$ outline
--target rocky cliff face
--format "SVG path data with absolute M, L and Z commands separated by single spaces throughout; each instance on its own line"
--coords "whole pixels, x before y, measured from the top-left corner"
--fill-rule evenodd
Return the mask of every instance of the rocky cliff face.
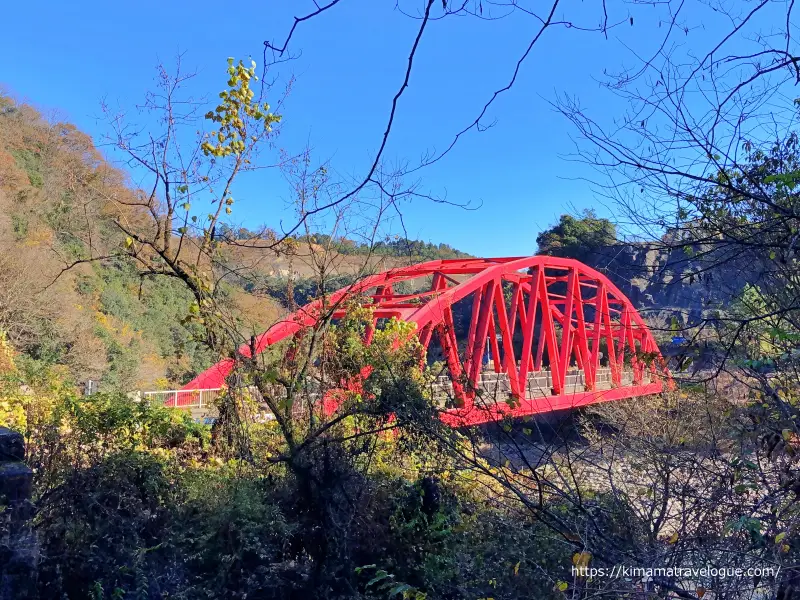
M 640 243 L 602 247 L 586 261 L 589 265 L 608 276 L 635 305 L 656 330 L 666 331 L 673 317 L 682 325 L 691 326 L 715 311 L 724 310 L 742 291 L 747 283 L 757 284 L 767 276 L 768 267 L 760 264 L 754 257 L 727 248 L 696 245 L 675 249 L 666 244 L 656 245 Z

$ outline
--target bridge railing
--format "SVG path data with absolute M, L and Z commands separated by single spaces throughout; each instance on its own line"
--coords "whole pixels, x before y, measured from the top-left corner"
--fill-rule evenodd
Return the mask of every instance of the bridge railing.
M 201 408 L 211 405 L 219 396 L 223 388 L 214 388 L 212 389 L 182 390 L 146 391 L 142 394 L 144 398 L 167 407 L 180 408 Z

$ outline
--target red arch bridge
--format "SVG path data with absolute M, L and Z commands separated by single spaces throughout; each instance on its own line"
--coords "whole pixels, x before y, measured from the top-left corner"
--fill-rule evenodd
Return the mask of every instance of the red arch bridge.
M 575 260 L 543 256 L 512 258 L 436 260 L 368 276 L 319 300 L 311 302 L 255 338 L 256 353 L 316 325 L 323 313 L 335 319 L 344 315 L 344 301 L 353 300 L 372 309 L 373 326 L 366 329 L 367 344 L 382 320 L 395 318 L 416 324 L 416 333 L 430 360 L 434 356 L 445 362 L 447 374 L 436 379 L 434 397 L 456 399 L 454 408 L 441 401 L 441 420 L 456 427 L 589 405 L 594 403 L 655 394 L 673 382 L 651 332 L 632 304 L 606 276 Z M 231 358 L 214 365 L 177 392 L 167 392 L 166 405 L 188 406 L 202 402 L 203 395 L 222 388 L 235 363 Z M 244 356 L 250 356 L 250 344 L 239 349 Z

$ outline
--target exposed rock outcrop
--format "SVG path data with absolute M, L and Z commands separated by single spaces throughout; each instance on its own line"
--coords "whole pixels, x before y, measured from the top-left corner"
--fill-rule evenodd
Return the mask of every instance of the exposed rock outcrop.
M 733 249 L 693 245 L 682 248 L 672 248 L 667 244 L 632 243 L 605 247 L 597 250 L 587 262 L 594 268 L 608 276 L 631 300 L 643 316 L 656 327 L 667 327 L 674 316 L 681 325 L 693 325 L 717 311 L 724 311 L 748 283 L 757 285 L 768 276 L 769 266 L 761 264 L 751 256 L 743 253 L 735 253 Z

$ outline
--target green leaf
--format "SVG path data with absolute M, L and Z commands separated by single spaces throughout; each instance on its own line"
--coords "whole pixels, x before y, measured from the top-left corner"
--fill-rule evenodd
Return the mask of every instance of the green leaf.
M 414 591 L 414 588 L 408 584 L 402 583 L 392 587 L 389 591 L 389 597 L 391 597 L 402 594 L 406 592 Z
M 394 576 L 387 573 L 385 570 L 382 569 L 377 571 L 375 576 L 368 582 L 367 582 L 366 586 L 369 587 L 387 578 L 393 578 Z

